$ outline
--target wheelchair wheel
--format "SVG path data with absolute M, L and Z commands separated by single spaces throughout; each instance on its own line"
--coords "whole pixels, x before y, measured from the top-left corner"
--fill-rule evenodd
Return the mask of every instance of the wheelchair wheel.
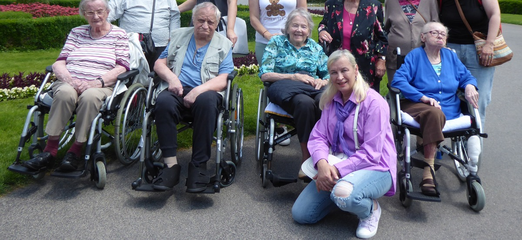
M 256 160 L 258 161 L 262 161 L 264 154 L 264 143 L 266 139 L 265 126 L 265 116 L 264 109 L 266 106 L 266 98 L 264 93 L 264 89 L 260 90 L 258 105 L 257 118 L 256 129 L 255 148 Z
M 470 206 L 474 211 L 478 212 L 482 210 L 484 208 L 486 199 L 484 190 L 482 186 L 479 182 L 475 181 L 472 181 L 470 187 L 468 187 L 467 196 L 468 194 L 468 202 Z
M 220 183 L 220 187 L 227 187 L 231 185 L 234 182 L 235 178 L 236 171 L 237 169 L 235 164 L 231 161 L 228 161 L 226 162 L 229 168 L 229 172 L 225 172 L 222 168 L 219 170 Z
M 469 172 L 465 165 L 462 164 L 456 160 L 453 160 L 457 175 L 458 178 L 461 182 L 465 182 L 469 173 Z M 466 159 L 468 155 L 464 153 L 465 149 L 465 146 L 463 141 L 459 138 L 456 142 L 452 140 L 453 144 L 452 145 L 454 153 L 460 158 L 462 159 Z
M 231 140 L 231 150 L 232 160 L 236 165 L 240 166 L 243 156 L 243 151 L 244 129 L 244 120 L 243 97 L 242 90 L 238 88 L 237 84 L 234 84 L 232 95 L 232 99 L 231 104 L 234 108 L 231 115 L 233 124 L 231 131 L 232 129 Z
M 117 114 L 115 124 L 115 148 L 119 161 L 124 165 L 128 165 L 133 163 L 139 159 L 141 147 L 142 124 L 144 113 L 146 94 L 146 90 L 141 84 L 137 83 L 130 86 L 129 88 L 125 93 L 121 101 L 120 107 Z
M 96 163 L 94 171 L 95 177 L 94 179 L 96 183 L 96 187 L 99 189 L 103 189 L 105 187 L 106 183 L 106 170 L 105 165 L 103 161 L 96 161 Z
M 400 192 L 399 198 L 401 203 L 404 207 L 408 207 L 411 206 L 412 202 L 412 199 L 407 197 L 407 193 L 413 190 L 412 183 L 403 176 L 405 174 L 401 172 L 400 175 L 402 175 L 400 178 L 399 184 L 400 184 L 399 188 Z
M 261 169 L 262 187 L 265 188 L 267 187 L 268 181 L 267 177 L 268 165 L 266 161 L 267 160 L 260 160 L 264 162 L 263 163 Z

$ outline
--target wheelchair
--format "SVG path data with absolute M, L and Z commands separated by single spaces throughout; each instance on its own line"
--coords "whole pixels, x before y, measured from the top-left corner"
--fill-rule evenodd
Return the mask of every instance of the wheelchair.
M 482 146 L 482 138 L 487 138 L 487 134 L 482 132 L 482 128 L 478 109 L 474 109 L 472 105 L 466 101 L 462 93 L 458 95 L 461 101 L 461 110 L 464 116 L 456 119 L 448 120 L 443 130 L 444 137 L 451 139 L 451 146 L 443 145 L 443 142 L 437 146 L 438 154 L 437 158 L 440 159 L 442 154 L 446 154 L 453 160 L 457 175 L 460 181 L 466 183 L 467 189 L 467 198 L 469 206 L 476 212 L 481 211 L 485 205 L 485 193 L 478 175 L 478 169 L 481 159 L 480 152 L 478 157 L 470 157 L 468 150 L 468 141 Z M 412 182 L 412 167 L 423 168 L 427 166 L 422 157 L 418 159 L 416 155 L 417 150 L 411 148 L 411 135 L 422 137 L 418 123 L 410 116 L 400 110 L 400 90 L 392 87 L 388 82 L 389 93 L 386 98 L 390 107 L 390 119 L 394 135 L 397 154 L 398 170 L 399 200 L 404 207 L 408 207 L 412 204 L 412 200 L 416 200 L 436 202 L 441 202 L 440 193 L 437 188 L 437 182 L 434 175 L 434 181 L 436 188 L 437 196 L 427 196 L 421 193 L 419 189 L 414 188 Z M 404 57 L 401 53 L 399 48 L 393 51 L 397 56 L 398 67 L 404 62 Z M 434 171 L 439 170 L 440 164 L 435 163 Z
M 265 189 L 269 181 L 276 187 L 284 186 L 284 185 L 297 182 L 297 178 L 287 177 L 283 177 L 276 174 L 272 169 L 273 154 L 275 149 L 275 146 L 295 135 L 297 132 L 295 128 L 295 124 L 292 116 L 285 111 L 279 106 L 270 102 L 267 96 L 267 91 L 270 83 L 264 81 L 264 88 L 260 89 L 257 114 L 255 146 L 255 156 L 261 171 L 260 176 L 262 180 L 262 185 Z M 292 126 L 292 129 L 286 133 L 281 135 L 276 135 L 276 127 L 277 123 L 286 124 L 284 125 Z
M 216 146 L 215 175 L 210 178 L 210 182 L 202 193 L 219 193 L 220 189 L 231 185 L 235 179 L 237 168 L 241 163 L 243 158 L 244 125 L 243 93 L 237 84 L 232 84 L 233 80 L 237 74 L 235 70 L 227 76 L 227 85 L 223 99 L 223 103 L 221 107 L 218 115 L 214 139 Z M 159 84 L 162 80 L 155 76 L 154 72 L 148 75 L 153 79 L 149 84 L 147 93 L 142 131 L 143 148 L 140 152 L 139 171 L 139 178 L 130 184 L 133 190 L 139 191 L 162 192 L 153 188 L 152 180 L 158 176 L 159 172 L 164 166 L 161 161 L 161 152 L 158 141 L 153 111 L 155 104 L 154 93 Z M 188 119 L 184 119 L 178 126 L 178 134 L 192 127 L 192 123 Z M 227 150 L 227 145 L 230 140 L 230 160 L 225 160 L 225 154 Z
M 98 114 L 91 124 L 85 148 L 85 165 L 84 170 L 64 173 L 55 171 L 51 172 L 51 176 L 67 178 L 78 178 L 83 177 L 90 173 L 90 180 L 95 182 L 97 188 L 104 189 L 106 182 L 106 159 L 102 150 L 107 148 L 114 143 L 118 159 L 123 163 L 129 164 L 138 159 L 139 151 L 138 145 L 141 137 L 142 108 L 146 95 L 146 88 L 140 83 L 132 84 L 134 77 L 140 72 L 136 68 L 119 75 L 113 93 L 104 102 Z M 48 137 L 44 132 L 46 117 L 50 110 L 52 103 L 52 77 L 53 73 L 52 66 L 47 66 L 46 75 L 34 99 L 34 104 L 27 107 L 29 111 L 23 129 L 17 150 L 17 155 L 13 164 L 8 167 L 9 170 L 23 174 L 30 175 L 37 179 L 42 179 L 49 170 L 45 167 L 36 171 L 30 170 L 23 166 L 22 155 L 25 145 L 29 143 L 28 152 L 29 160 L 43 151 Z M 59 149 L 64 148 L 74 136 L 75 128 L 75 114 L 72 115 L 63 131 L 59 143 Z M 112 123 L 114 127 L 113 134 L 106 130 Z

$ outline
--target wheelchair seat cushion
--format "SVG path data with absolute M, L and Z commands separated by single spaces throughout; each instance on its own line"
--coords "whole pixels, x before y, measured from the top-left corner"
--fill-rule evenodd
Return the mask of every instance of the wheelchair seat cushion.
M 265 111 L 265 113 L 272 114 L 278 116 L 289 118 L 293 118 L 293 117 L 278 105 L 271 102 L 266 106 Z
M 469 115 L 465 115 L 461 114 L 460 117 L 454 119 L 448 120 L 447 120 L 443 129 L 443 132 L 447 132 L 471 127 L 471 118 Z M 420 124 L 419 123 L 415 121 L 413 117 L 407 113 L 401 111 L 401 114 L 402 122 L 408 125 L 418 128 L 420 128 Z

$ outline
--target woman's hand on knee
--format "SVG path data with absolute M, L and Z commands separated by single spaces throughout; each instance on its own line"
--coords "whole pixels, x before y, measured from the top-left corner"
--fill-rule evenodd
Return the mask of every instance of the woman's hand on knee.
M 339 178 L 339 174 L 337 169 L 335 166 L 331 166 L 325 159 L 322 159 L 317 163 L 318 173 L 314 178 L 316 181 L 317 190 L 320 191 L 332 191 L 333 188 L 337 182 Z

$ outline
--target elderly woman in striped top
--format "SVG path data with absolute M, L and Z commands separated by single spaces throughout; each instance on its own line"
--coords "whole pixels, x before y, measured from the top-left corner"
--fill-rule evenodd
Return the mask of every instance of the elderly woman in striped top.
M 87 139 L 87 134 L 91 124 L 98 113 L 104 100 L 111 95 L 118 75 L 129 70 L 129 55 L 128 38 L 126 32 L 122 29 L 110 24 L 107 20 L 109 9 L 107 0 L 81 0 L 78 12 L 88 21 L 88 25 L 83 25 L 72 29 L 62 50 L 57 60 L 53 65 L 53 70 L 58 80 L 53 84 L 52 89 L 54 93 L 53 103 L 50 110 L 48 122 L 45 130 L 49 137 L 44 151 L 25 163 L 24 166 L 32 170 L 38 170 L 47 166 L 52 166 L 58 151 L 59 139 L 63 129 L 74 112 L 76 112 L 75 141 L 66 154 L 57 171 L 67 172 L 78 170 L 84 167 L 82 163 L 82 148 Z

